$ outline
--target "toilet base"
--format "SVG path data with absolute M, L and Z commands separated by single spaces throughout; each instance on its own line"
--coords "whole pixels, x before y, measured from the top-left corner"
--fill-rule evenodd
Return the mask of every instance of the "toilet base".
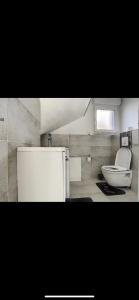
M 108 184 L 113 187 L 126 187 L 130 188 L 132 180 L 132 170 L 127 171 L 115 172 L 110 171 L 106 170 L 102 167 L 102 172 L 105 179 Z

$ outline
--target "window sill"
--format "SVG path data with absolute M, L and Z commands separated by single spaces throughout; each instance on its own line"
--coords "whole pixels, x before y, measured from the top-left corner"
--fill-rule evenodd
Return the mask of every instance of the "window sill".
M 102 135 L 100 134 L 109 135 L 117 135 L 118 133 L 118 131 L 114 131 L 100 130 L 95 130 L 94 133 L 96 135 Z

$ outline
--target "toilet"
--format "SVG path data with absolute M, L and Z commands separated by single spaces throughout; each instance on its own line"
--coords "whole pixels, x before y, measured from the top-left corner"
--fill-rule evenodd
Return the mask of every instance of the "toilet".
M 115 161 L 115 165 L 111 166 L 102 166 L 101 170 L 104 177 L 108 184 L 115 187 L 129 187 L 131 186 L 132 176 L 132 170 L 130 170 L 131 159 L 132 155 L 130 149 L 125 147 L 121 147 L 117 152 Z

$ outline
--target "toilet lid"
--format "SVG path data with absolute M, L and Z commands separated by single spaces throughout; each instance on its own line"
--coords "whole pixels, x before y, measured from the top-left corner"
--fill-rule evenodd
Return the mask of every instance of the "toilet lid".
M 116 156 L 115 165 L 120 166 L 126 168 L 126 170 L 129 170 L 130 169 L 131 157 L 131 153 L 130 149 L 122 147 L 122 148 L 119 149 Z

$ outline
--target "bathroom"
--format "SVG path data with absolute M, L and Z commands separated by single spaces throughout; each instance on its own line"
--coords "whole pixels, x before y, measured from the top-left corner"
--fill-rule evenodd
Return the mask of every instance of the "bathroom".
M 139 151 L 138 136 L 138 122 L 139 98 L 47 98 L 0 98 L 0 194 L 0 202 L 18 202 L 18 196 L 17 156 L 17 147 L 64 147 L 69 148 L 70 174 L 70 199 L 88 198 L 95 202 L 134 202 L 138 201 L 138 155 Z M 103 183 L 102 166 L 114 166 L 116 154 L 123 142 L 127 143 L 124 148 L 130 148 L 132 155 L 131 165 L 132 173 L 132 178 L 130 186 L 125 188 L 120 187 L 124 194 L 110 196 L 103 193 L 96 183 Z

